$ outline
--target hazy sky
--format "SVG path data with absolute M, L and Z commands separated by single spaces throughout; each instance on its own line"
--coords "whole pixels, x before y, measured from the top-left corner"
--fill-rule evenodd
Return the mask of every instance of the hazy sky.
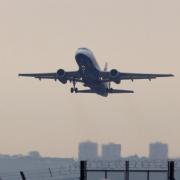
M 31 150 L 39 150 L 43 155 L 56 156 L 77 156 L 78 142 L 85 140 L 91 140 L 101 144 L 110 142 L 121 143 L 123 155 L 135 154 L 148 155 L 148 144 L 158 140 L 169 144 L 171 157 L 180 156 L 180 39 L 180 0 L 174 0 L 83 0 L 0 0 L 0 128 L 0 153 L 25 153 Z M 70 84 L 65 85 L 49 80 L 40 81 L 33 79 L 18 78 L 16 74 L 27 72 L 52 72 L 60 68 L 67 70 L 76 70 L 77 66 L 74 59 L 74 53 L 81 45 L 90 48 L 94 53 L 99 63 L 103 67 L 106 61 L 109 63 L 109 69 L 116 68 L 120 71 L 131 72 L 174 73 L 176 78 L 158 79 L 151 82 L 146 80 L 131 82 L 125 81 L 120 85 L 112 85 L 120 88 L 134 90 L 136 94 L 118 95 L 111 95 L 107 99 L 96 95 L 70 94 Z

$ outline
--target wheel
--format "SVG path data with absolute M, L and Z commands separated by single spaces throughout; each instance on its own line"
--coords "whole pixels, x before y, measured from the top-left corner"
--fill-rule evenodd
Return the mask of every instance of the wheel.
M 75 93 L 79 92 L 78 91 L 78 88 L 75 88 Z
M 110 87 L 109 92 L 112 92 L 113 90 L 113 88 L 111 88 Z
M 70 90 L 72 94 L 74 92 L 74 88 L 72 88 Z

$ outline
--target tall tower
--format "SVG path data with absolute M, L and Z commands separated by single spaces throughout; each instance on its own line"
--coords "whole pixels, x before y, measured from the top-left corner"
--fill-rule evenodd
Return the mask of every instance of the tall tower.
M 98 156 L 98 147 L 97 143 L 92 142 L 88 141 L 86 142 L 81 142 L 79 145 L 79 152 L 78 159 L 81 160 L 97 160 Z
M 121 155 L 121 145 L 119 144 L 109 143 L 111 144 L 106 144 L 102 145 L 102 159 L 105 160 L 119 160 Z
M 168 159 L 168 144 L 164 144 L 160 142 L 156 142 L 158 143 L 151 143 L 149 146 L 149 158 L 152 159 Z

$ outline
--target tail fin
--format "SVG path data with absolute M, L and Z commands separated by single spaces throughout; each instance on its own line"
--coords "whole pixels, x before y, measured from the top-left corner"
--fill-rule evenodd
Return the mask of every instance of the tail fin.
M 105 64 L 104 71 L 108 71 L 108 63 L 106 62 Z

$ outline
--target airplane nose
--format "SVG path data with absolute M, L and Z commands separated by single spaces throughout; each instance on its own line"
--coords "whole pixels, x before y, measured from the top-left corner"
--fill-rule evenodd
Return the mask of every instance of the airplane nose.
M 89 49 L 85 48 L 81 48 L 77 49 L 77 50 L 75 54 L 75 58 L 77 56 L 83 56 L 81 55 L 85 56 L 90 57 L 92 53 Z
M 84 59 L 84 54 L 78 53 L 75 55 L 75 59 L 80 63 L 83 63 Z

